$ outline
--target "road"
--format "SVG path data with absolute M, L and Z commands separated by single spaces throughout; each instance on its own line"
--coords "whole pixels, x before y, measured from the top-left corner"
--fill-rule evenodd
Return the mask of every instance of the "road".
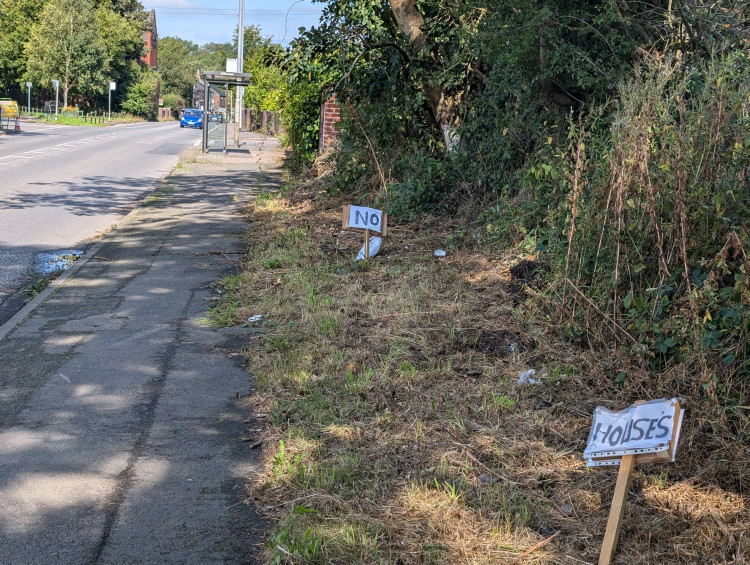
M 37 261 L 40 253 L 61 250 L 82 250 L 117 223 L 158 180 L 170 172 L 181 152 L 199 142 L 201 137 L 201 130 L 181 129 L 176 122 L 144 123 L 106 127 L 65 126 L 49 124 L 22 123 L 22 135 L 0 136 L 0 294 L 16 289 L 38 268 Z

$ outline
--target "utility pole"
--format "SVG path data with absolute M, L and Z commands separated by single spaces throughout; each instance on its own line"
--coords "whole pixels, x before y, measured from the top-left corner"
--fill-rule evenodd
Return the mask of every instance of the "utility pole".
M 31 92 L 32 82 L 28 81 L 26 82 L 27 90 L 27 113 L 31 115 L 31 110 L 30 106 L 31 102 Z
M 237 73 L 243 73 L 244 53 L 244 0 L 239 0 L 238 42 L 237 69 Z M 243 86 L 237 86 L 236 109 L 236 121 L 235 126 L 236 130 L 235 135 L 235 145 L 239 149 L 239 133 L 242 126 L 242 122 L 244 90 Z

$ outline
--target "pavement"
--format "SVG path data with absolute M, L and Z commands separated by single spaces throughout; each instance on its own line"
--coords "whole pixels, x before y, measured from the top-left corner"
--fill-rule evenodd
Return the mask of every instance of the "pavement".
M 92 248 L 43 293 L 0 328 L 0 539 L 0 563 L 21 565 L 257 563 L 260 558 L 267 526 L 247 498 L 246 484 L 259 465 L 257 453 L 245 439 L 252 436 L 253 422 L 248 402 L 253 378 L 244 368 L 240 351 L 250 338 L 250 328 L 211 329 L 205 317 L 214 297 L 210 284 L 225 275 L 239 272 L 244 248 L 241 240 L 248 228 L 238 211 L 260 192 L 280 188 L 283 152 L 275 139 L 243 133 L 241 152 L 199 154 L 196 148 L 181 157 L 182 164 L 162 182 L 156 193 Z

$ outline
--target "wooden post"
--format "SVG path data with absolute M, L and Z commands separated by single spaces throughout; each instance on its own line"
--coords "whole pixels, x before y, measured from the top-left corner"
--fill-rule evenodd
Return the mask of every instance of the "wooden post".
M 623 455 L 620 466 L 616 486 L 613 498 L 606 530 L 599 560 L 599 565 L 609 565 L 614 555 L 617 544 L 627 495 L 635 464 L 635 455 Z
M 370 248 L 369 250 L 370 242 L 370 230 L 366 229 L 364 233 L 365 240 L 364 243 L 364 256 L 365 260 L 369 260 L 370 256 Z

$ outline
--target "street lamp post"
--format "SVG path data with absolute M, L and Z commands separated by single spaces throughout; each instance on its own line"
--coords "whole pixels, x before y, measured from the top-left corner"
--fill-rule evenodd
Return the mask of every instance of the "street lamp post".
M 52 82 L 56 92 L 55 107 L 55 116 L 57 117 L 58 113 L 59 99 L 59 87 L 60 81 L 53 78 Z
M 111 120 L 111 103 L 112 91 L 114 91 L 116 87 L 116 83 L 114 81 L 110 81 L 112 82 L 109 82 L 109 91 L 108 112 L 108 120 Z
M 243 73 L 244 55 L 244 0 L 240 0 L 239 3 L 238 41 L 237 68 L 237 73 Z M 244 88 L 241 86 L 237 86 L 236 108 L 235 141 L 236 147 L 239 148 L 239 133 L 242 127 L 243 115 L 243 108 Z
M 26 82 L 27 90 L 27 111 L 30 115 L 31 113 L 30 105 L 31 101 L 31 90 L 32 84 L 31 80 Z

